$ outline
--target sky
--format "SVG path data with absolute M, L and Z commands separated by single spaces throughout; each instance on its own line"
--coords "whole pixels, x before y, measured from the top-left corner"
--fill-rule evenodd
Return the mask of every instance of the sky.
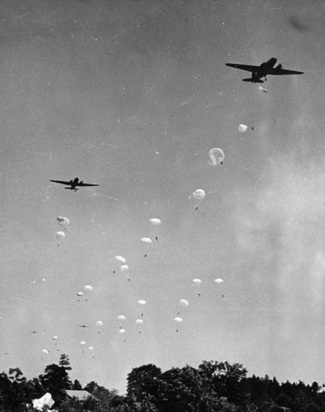
M 10 0 L 0 4 L 0 136 L 0 185 L 1 286 L 0 291 L 0 371 L 18 366 L 28 379 L 43 373 L 46 365 L 58 363 L 61 353 L 69 355 L 72 369 L 70 376 L 84 384 L 92 381 L 125 394 L 127 374 L 136 367 L 152 363 L 164 370 L 189 365 L 196 367 L 205 359 L 243 364 L 250 374 L 275 376 L 279 381 L 325 382 L 325 315 L 324 292 L 325 266 L 325 162 L 324 123 L 325 101 L 324 3 L 320 0 L 311 1 L 291 0 L 242 1 L 182 0 L 74 0 L 64 1 Z M 262 86 L 241 81 L 250 74 L 228 67 L 224 63 L 260 64 L 274 56 L 285 68 L 305 72 L 298 76 L 270 76 Z M 72 192 L 48 180 L 69 180 L 77 178 L 100 186 Z M 212 167 L 209 157 L 210 148 L 221 148 L 225 155 L 224 163 Z M 55 232 L 63 230 L 56 217 L 68 217 L 70 224 L 64 228 L 65 238 L 58 240 Z M 129 269 L 122 272 L 116 256 L 124 256 Z M 196 200 L 192 193 L 199 188 L 205 191 L 205 199 Z M 245 133 L 238 130 L 240 124 L 248 125 Z M 201 285 L 192 285 L 194 277 L 202 280 Z M 148 221 L 153 218 L 161 219 L 157 226 Z M 179 299 L 186 299 L 190 305 L 182 307 Z M 151 237 L 152 243 L 141 242 L 142 237 Z

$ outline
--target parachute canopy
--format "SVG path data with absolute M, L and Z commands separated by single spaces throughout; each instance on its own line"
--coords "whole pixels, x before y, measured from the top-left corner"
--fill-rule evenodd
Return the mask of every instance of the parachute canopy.
M 126 261 L 126 259 L 124 257 L 120 256 L 116 255 L 118 256 L 114 256 L 116 257 L 114 258 L 122 263 L 125 263 Z
M 192 281 L 192 284 L 195 285 L 200 285 L 202 282 L 202 280 L 198 278 L 194 278 Z
M 121 265 L 120 267 L 120 271 L 123 272 L 128 270 L 129 268 L 129 266 L 125 264 L 126 265 Z
M 80 345 L 85 345 L 86 343 L 86 341 L 80 341 Z
M 59 239 L 59 241 L 65 238 L 66 236 L 66 234 L 62 231 L 58 231 L 57 233 L 56 231 L 56 237 L 58 241 Z
M 50 352 L 46 349 L 42 349 L 42 352 L 46 354 L 47 354 Z
M 32 404 L 34 409 L 41 411 L 50 409 L 54 404 L 55 403 L 50 393 L 48 392 L 41 397 L 42 398 L 32 400 Z
M 197 189 L 192 193 L 192 197 L 197 200 L 201 200 L 205 198 L 205 191 L 202 189 Z
M 127 331 L 125 329 L 119 329 L 119 333 L 123 334 Z
M 212 166 L 216 166 L 223 163 L 224 159 L 225 159 L 225 155 L 222 149 L 218 148 L 213 148 L 209 150 L 209 164 Z
M 92 291 L 93 289 L 94 288 L 90 285 L 85 285 L 84 288 L 86 290 Z
M 52 337 L 53 340 L 57 340 L 58 339 L 58 335 L 57 337 L 56 335 Z
M 152 241 L 150 237 L 142 237 L 141 240 L 141 242 L 146 243 L 152 243 Z
M 79 291 L 78 293 L 77 291 L 77 296 L 82 296 L 85 294 L 81 291 Z
M 149 218 L 149 223 L 151 223 L 153 225 L 159 225 L 161 222 L 162 221 L 158 218 L 151 218 L 150 220 Z
M 146 301 L 141 299 L 137 301 L 139 302 L 138 303 L 141 305 L 146 305 Z
M 218 278 L 214 279 L 214 282 L 218 284 L 220 284 L 224 282 L 225 281 L 221 278 Z
M 58 216 L 57 219 L 59 225 L 65 228 L 66 227 L 68 226 L 70 222 L 68 218 L 62 216 Z
M 183 318 L 182 317 L 178 317 L 178 316 L 174 318 L 175 321 L 179 323 L 183 321 Z
M 93 346 L 90 346 L 89 345 L 88 350 L 93 351 L 94 349 L 94 347 Z
M 96 322 L 96 326 L 103 326 L 103 321 L 99 320 Z
M 238 127 L 238 131 L 241 133 L 245 133 L 247 131 L 248 127 L 248 126 L 244 124 L 240 124 Z
M 184 307 L 190 306 L 189 305 L 189 301 L 185 299 L 180 299 L 179 304 Z
M 141 319 L 136 319 L 135 323 L 138 324 L 142 324 L 143 322 L 143 320 Z
M 124 320 L 127 318 L 125 316 L 121 314 L 122 315 L 118 315 L 118 320 Z

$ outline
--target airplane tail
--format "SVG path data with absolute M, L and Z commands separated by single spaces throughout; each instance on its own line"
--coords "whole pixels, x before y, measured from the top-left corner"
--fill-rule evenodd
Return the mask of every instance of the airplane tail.
M 258 83 L 264 83 L 264 81 L 260 79 L 246 78 L 247 79 L 243 79 L 241 80 L 245 82 Z

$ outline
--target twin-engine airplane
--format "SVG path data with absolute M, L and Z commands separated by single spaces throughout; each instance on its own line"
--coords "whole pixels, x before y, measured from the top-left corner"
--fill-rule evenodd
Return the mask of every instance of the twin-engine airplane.
M 98 184 L 94 184 L 84 183 L 85 182 L 78 180 L 80 179 L 76 177 L 74 180 L 67 181 L 51 180 L 49 181 L 56 183 L 63 184 L 68 186 L 70 187 L 65 187 L 65 189 L 77 191 L 78 190 L 77 187 L 84 187 L 95 186 L 99 186 Z
M 251 72 L 253 77 L 245 79 L 241 79 L 246 82 L 258 83 L 262 83 L 267 80 L 266 77 L 268 75 L 294 75 L 303 74 L 303 72 L 283 69 L 281 63 L 276 66 L 277 59 L 273 57 L 272 58 L 258 66 L 250 65 L 238 64 L 226 63 L 226 66 Z M 264 78 L 264 80 L 261 79 Z

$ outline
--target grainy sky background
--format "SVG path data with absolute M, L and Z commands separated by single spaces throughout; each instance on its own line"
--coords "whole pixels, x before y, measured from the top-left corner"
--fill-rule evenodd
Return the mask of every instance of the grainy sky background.
M 132 368 L 151 362 L 164 369 L 187 364 L 196 367 L 203 359 L 243 363 L 250 374 L 275 376 L 281 381 L 325 382 L 325 357 L 324 290 L 325 268 L 325 159 L 324 127 L 325 97 L 324 1 L 284 1 L 105 0 L 92 1 L 4 0 L 0 2 L 0 90 L 1 268 L 0 313 L 1 341 L 0 370 L 18 366 L 28 378 L 39 375 L 49 363 L 57 363 L 62 352 L 70 356 L 73 377 L 85 384 L 91 380 L 124 393 L 127 376 Z M 256 85 L 241 82 L 248 74 L 225 66 L 225 62 L 259 64 L 274 56 L 286 68 L 306 72 L 301 76 L 268 77 L 265 94 Z M 99 183 L 100 187 L 70 192 L 48 179 L 70 180 L 77 176 L 87 182 Z M 215 146 L 225 150 L 224 164 L 213 168 L 208 162 L 208 151 Z M 54 235 L 59 229 L 57 215 L 71 219 L 60 247 Z M 115 255 L 124 255 L 130 270 L 121 273 Z M 190 194 L 199 187 L 207 192 L 200 205 Z M 148 224 L 150 218 L 162 219 L 159 227 Z M 192 278 L 202 278 L 202 286 L 192 286 Z M 178 304 L 182 297 L 191 303 L 185 309 Z M 240 123 L 249 126 L 245 134 L 237 131 Z M 151 236 L 153 244 L 141 243 L 142 236 Z M 183 316 L 183 323 L 176 324 L 174 316 Z M 137 304 L 139 298 L 148 301 L 144 307 Z M 116 319 L 121 313 L 126 316 L 125 322 Z M 136 318 L 144 318 L 142 326 L 135 323 Z M 88 283 L 94 290 L 83 290 Z M 223 284 L 213 282 L 222 277 Z

